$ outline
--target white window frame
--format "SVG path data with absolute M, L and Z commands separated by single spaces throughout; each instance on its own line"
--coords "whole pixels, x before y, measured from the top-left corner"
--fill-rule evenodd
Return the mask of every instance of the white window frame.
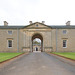
M 9 48 L 13 48 L 13 40 L 11 40 L 12 42 L 12 47 L 9 47 L 9 40 L 7 40 L 7 47 Z
M 8 30 L 8 34 L 10 35 L 14 34 L 13 33 L 13 31 L 11 30 Z M 12 33 L 12 34 L 9 34 L 9 31 L 11 31 Z
M 62 48 L 67 48 L 67 40 L 64 40 L 63 41 L 64 44 L 64 41 L 66 41 L 66 46 Z

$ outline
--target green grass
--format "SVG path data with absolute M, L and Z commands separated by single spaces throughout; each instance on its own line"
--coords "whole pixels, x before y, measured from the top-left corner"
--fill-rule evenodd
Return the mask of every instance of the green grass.
M 52 53 L 63 56 L 71 59 L 75 60 L 75 52 L 52 52 Z
M 23 53 L 0 53 L 0 62 L 2 62 L 6 60 L 10 59 L 19 55 Z

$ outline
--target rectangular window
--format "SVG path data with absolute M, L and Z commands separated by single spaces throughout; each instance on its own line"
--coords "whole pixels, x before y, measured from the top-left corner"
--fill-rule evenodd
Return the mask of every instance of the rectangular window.
M 66 48 L 67 46 L 67 40 L 63 40 L 63 48 Z
M 12 31 L 8 31 L 8 34 L 11 35 L 12 35 Z
M 8 40 L 8 47 L 11 48 L 12 46 L 12 40 Z

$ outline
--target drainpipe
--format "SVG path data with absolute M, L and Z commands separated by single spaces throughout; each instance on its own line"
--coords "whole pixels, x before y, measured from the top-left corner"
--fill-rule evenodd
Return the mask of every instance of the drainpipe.
M 52 31 L 51 29 L 51 39 L 50 44 L 51 46 L 50 47 L 52 47 Z M 54 50 L 51 48 L 51 52 L 52 51 Z
M 25 46 L 25 31 L 24 33 L 24 48 Z
M 17 52 L 19 52 L 19 29 L 17 27 Z
M 57 42 L 57 38 L 58 32 L 56 27 L 56 53 L 58 48 Z

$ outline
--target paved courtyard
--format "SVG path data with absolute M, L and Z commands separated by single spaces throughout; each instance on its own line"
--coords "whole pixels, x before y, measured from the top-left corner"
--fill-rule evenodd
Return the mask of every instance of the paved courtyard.
M 21 57 L 11 62 L 4 66 L 1 66 L 0 73 L 0 75 L 75 75 L 75 66 L 71 65 L 67 63 L 62 62 L 61 60 L 57 59 L 54 57 L 47 54 L 43 52 L 34 52 L 27 55 L 24 55 Z

